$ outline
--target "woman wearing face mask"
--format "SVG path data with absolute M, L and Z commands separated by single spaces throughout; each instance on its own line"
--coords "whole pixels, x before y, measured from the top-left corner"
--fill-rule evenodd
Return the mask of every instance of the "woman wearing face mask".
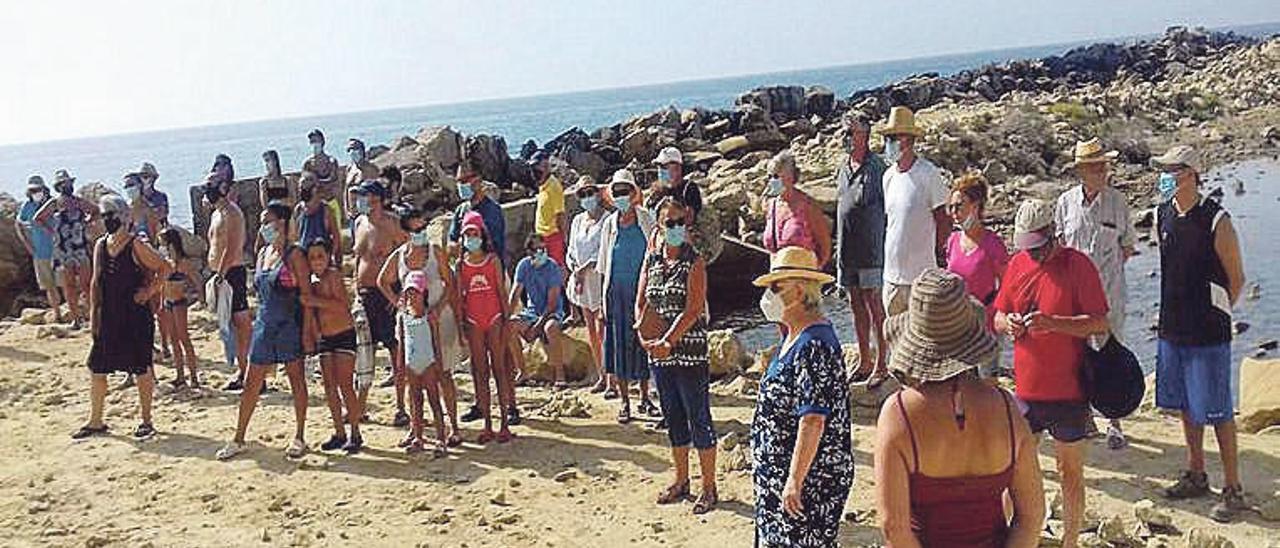
M 296 200 L 296 190 L 288 178 L 283 175 L 280 167 L 278 153 L 274 150 L 266 150 L 262 156 L 265 168 L 265 173 L 259 180 L 259 197 L 262 204 L 278 201 L 292 207 Z
M 416 207 L 405 206 L 398 209 L 401 227 L 410 236 L 410 240 L 392 252 L 380 271 L 378 285 L 390 302 L 397 302 L 406 277 L 413 271 L 424 271 L 427 282 L 427 312 L 437 325 L 440 364 L 443 369 L 440 379 L 440 392 L 442 403 L 451 423 L 446 445 L 451 448 L 461 444 L 457 399 L 457 389 L 452 375 L 462 370 L 464 350 L 470 343 L 464 338 L 463 317 L 459 312 L 462 308 L 456 280 L 443 248 L 430 242 L 427 230 L 428 222 Z
M 317 182 L 314 175 L 308 172 L 303 172 L 300 177 L 299 184 L 298 202 L 294 207 L 293 215 L 299 220 L 292 224 L 291 240 L 300 244 L 321 239 L 331 242 L 339 242 L 339 229 L 324 201 L 316 192 Z M 341 250 L 335 248 L 333 256 L 340 255 Z M 334 258 L 334 264 L 341 264 Z
M 622 405 L 618 415 L 619 422 L 625 423 L 631 420 L 630 395 L 630 383 L 640 382 L 641 402 L 638 409 L 641 414 L 652 416 L 658 414 L 657 407 L 650 401 L 648 356 L 633 326 L 639 279 L 651 235 L 656 224 L 650 211 L 640 205 L 641 193 L 630 171 L 623 169 L 613 174 L 610 186 L 610 197 L 615 209 L 605 220 L 601 231 L 600 242 L 595 269 L 602 279 L 602 293 L 601 314 L 604 319 L 603 344 L 604 370 L 614 383 L 605 389 L 604 399 L 622 398 Z
M 606 211 L 600 201 L 599 187 L 591 176 L 583 176 L 568 190 L 576 196 L 583 211 L 574 216 L 570 224 L 569 237 L 566 259 L 568 272 L 567 295 L 570 302 L 580 308 L 587 330 L 598 378 L 590 392 L 597 393 L 602 392 L 612 384 L 604 370 L 602 358 L 601 306 L 603 278 L 596 268 Z
M 85 316 L 81 304 L 82 298 L 88 298 L 90 294 L 89 226 L 98 216 L 98 208 L 88 201 L 74 195 L 74 178 L 65 170 L 59 170 L 55 172 L 54 189 L 59 196 L 45 202 L 35 214 L 34 223 L 52 227 L 54 238 L 52 259 L 55 272 L 62 285 L 63 294 L 69 306 L 73 330 L 80 329 Z
M 155 328 L 154 317 L 147 304 L 160 293 L 171 268 L 152 247 L 129 232 L 130 207 L 122 197 L 108 194 L 101 199 L 100 206 L 107 234 L 95 242 L 91 290 L 89 294 L 92 341 L 88 364 L 92 377 L 90 394 L 91 410 L 89 422 L 71 436 L 76 439 L 103 434 L 109 429 L 103 420 L 104 401 L 107 388 L 107 375 L 117 371 L 135 375 L 139 394 L 141 422 L 132 434 L 137 438 L 147 438 L 155 433 L 151 413 L 151 406 L 155 380 L 152 365 Z
M 759 546 L 835 546 L 840 519 L 854 477 L 848 390 L 840 341 L 820 309 L 822 285 L 835 279 L 819 270 L 817 257 L 808 248 L 786 246 L 773 255 L 769 273 L 756 278 L 754 285 L 767 288 L 759 304 L 767 320 L 779 323 L 785 336 L 761 380 L 758 400 L 751 428 L 756 506 L 756 539 Z
M 947 208 L 959 230 L 952 233 L 947 242 L 947 269 L 964 279 L 967 292 L 985 306 L 987 311 L 987 328 L 994 333 L 994 321 L 995 310 L 993 304 L 1010 257 L 1004 242 L 997 233 L 986 228 L 983 222 L 988 186 L 978 173 L 968 173 L 955 180 Z M 979 374 L 993 383 L 999 368 L 998 354 L 992 363 L 980 368 Z
M 765 203 L 766 223 L 763 238 L 764 247 L 773 253 L 784 247 L 793 246 L 803 247 L 814 252 L 818 258 L 820 268 L 826 265 L 832 255 L 832 243 L 830 222 L 810 196 L 796 188 L 800 172 L 791 151 L 783 150 L 771 160 L 768 167 L 769 179 L 765 192 L 768 198 Z
M 675 466 L 675 480 L 659 494 L 657 503 L 668 504 L 683 501 L 689 494 L 689 445 L 696 447 L 701 470 L 702 490 L 693 507 L 694 514 L 702 514 L 714 509 L 718 501 L 715 479 L 716 437 L 711 420 L 708 389 L 709 381 L 706 319 L 703 311 L 706 301 L 706 266 L 688 241 L 689 212 L 685 204 L 668 196 L 658 203 L 658 215 L 662 241 L 654 253 L 649 254 L 639 280 L 640 291 L 636 303 L 636 318 L 647 306 L 652 308 L 668 328 L 655 340 L 642 340 L 641 344 L 649 354 L 664 416 L 668 423 L 668 434 Z
M 260 234 L 266 245 L 259 251 L 256 264 L 254 286 L 258 293 L 258 306 L 253 325 L 249 372 L 241 396 L 235 438 L 216 453 L 218 460 L 231 459 L 246 450 L 245 438 L 250 420 L 255 409 L 268 371 L 279 364 L 284 364 L 293 396 L 295 416 L 295 436 L 286 450 L 286 456 L 296 458 L 305 454 L 307 448 L 304 436 L 308 393 L 303 363 L 304 351 L 304 332 L 309 332 L 312 315 L 303 314 L 302 301 L 311 299 L 311 271 L 304 251 L 288 240 L 290 208 L 282 203 L 269 203 L 262 213 Z

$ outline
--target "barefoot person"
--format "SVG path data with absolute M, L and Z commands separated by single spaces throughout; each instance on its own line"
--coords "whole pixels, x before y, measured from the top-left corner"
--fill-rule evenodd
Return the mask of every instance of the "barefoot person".
M 483 444 L 496 438 L 492 428 L 490 378 L 494 380 L 498 393 L 501 425 L 497 438 L 501 443 L 511 439 L 508 416 L 504 410 L 514 407 L 514 385 L 505 358 L 508 345 L 506 319 L 509 313 L 505 279 L 498 257 L 487 234 L 485 222 L 478 212 L 469 212 L 461 221 L 462 246 L 466 251 L 458 263 L 458 281 L 470 350 L 472 373 L 475 379 L 476 411 L 485 426 L 477 441 Z
M 992 361 L 1000 349 L 987 327 L 986 313 L 967 294 L 961 277 L 933 267 L 916 278 L 907 312 L 891 317 L 885 325 L 894 351 L 889 363 L 895 377 L 902 380 L 905 388 L 884 402 L 877 423 L 874 461 L 876 498 L 880 523 L 887 543 L 897 546 L 1035 547 L 1038 543 L 1045 514 L 1042 477 L 1038 462 L 1038 443 L 1011 395 L 982 381 L 977 372 Z M 1008 492 L 1013 514 L 1007 519 L 1002 495 Z
M 397 339 L 402 341 L 406 372 L 409 382 L 411 409 L 411 426 L 409 436 L 402 444 L 408 453 L 424 452 L 427 443 L 424 434 L 424 390 L 426 401 L 432 409 L 437 438 L 432 452 L 439 455 L 444 453 L 448 443 L 442 409 L 439 401 L 440 391 L 439 379 L 442 373 L 436 343 L 439 339 L 436 315 L 428 312 L 427 300 L 429 299 L 426 275 L 421 271 L 411 271 L 405 276 L 397 320 Z
M 562 326 L 565 316 L 561 297 L 563 286 L 563 269 L 551 256 L 544 237 L 532 233 L 525 241 L 526 256 L 516 265 L 513 287 L 510 292 L 508 309 L 516 311 L 511 318 L 510 327 L 528 343 L 541 341 L 544 346 L 556 389 L 568 388 L 564 373 L 564 350 L 566 346 Z
M 1057 242 L 1053 203 L 1032 199 L 1022 203 L 1015 216 L 1014 239 L 1020 251 L 1011 260 L 995 301 L 995 327 L 1013 340 L 1014 350 L 1015 392 L 1033 433 L 1048 432 L 1053 439 L 1063 494 L 1063 547 L 1076 547 L 1085 514 L 1084 462 L 1087 448 L 1085 440 L 1091 417 L 1090 405 L 1083 392 L 1080 380 L 1087 337 L 1107 333 L 1107 303 L 1100 276 L 1086 255 Z
M 333 225 L 341 227 L 343 223 L 343 197 L 345 193 L 339 180 L 340 167 L 336 159 L 325 153 L 325 135 L 318 129 L 314 129 L 307 134 L 312 153 L 304 161 L 300 171 L 314 174 L 316 182 L 315 192 L 328 209 Z M 335 251 L 335 264 L 341 268 L 343 243 L 342 234 L 339 230 L 337 238 L 333 240 Z
M 438 379 L 443 408 L 448 416 L 450 429 L 446 442 L 446 447 L 456 447 L 461 444 L 456 385 L 452 375 L 462 370 L 464 350 L 468 345 L 463 324 L 462 306 L 455 277 L 443 248 L 430 243 L 427 231 L 428 222 L 417 208 L 406 206 L 399 209 L 401 228 L 410 236 L 409 241 L 399 247 L 384 264 L 379 275 L 379 289 L 388 294 L 395 294 L 397 286 L 404 287 L 405 277 L 415 270 L 426 274 L 427 311 L 436 317 L 438 337 L 435 345 L 441 369 Z
M 835 279 L 819 270 L 819 260 L 809 248 L 784 247 L 773 254 L 769 272 L 753 280 L 755 285 L 766 289 L 759 306 L 766 319 L 782 326 L 784 337 L 761 380 L 756 409 L 751 425 L 756 511 L 756 537 L 758 546 L 836 546 L 839 526 L 854 474 L 848 387 L 840 342 L 820 308 L 823 285 Z
M 1205 424 L 1213 426 L 1225 475 L 1219 502 L 1211 509 L 1211 517 L 1218 522 L 1230 522 L 1242 511 L 1251 508 L 1246 502 L 1239 473 L 1238 447 L 1231 389 L 1232 308 L 1238 300 L 1245 282 L 1241 249 L 1230 215 L 1216 202 L 1200 193 L 1202 169 L 1198 153 L 1189 146 L 1176 146 L 1152 161 L 1162 170 L 1159 185 L 1163 198 L 1157 212 L 1157 233 L 1160 246 L 1161 284 L 1156 382 L 1156 403 L 1159 408 L 1180 411 L 1187 448 L 1187 467 L 1178 481 L 1164 492 L 1171 499 L 1199 498 L 1211 494 L 1205 466 L 1204 437 Z
M 649 385 L 650 372 L 647 353 L 642 346 L 634 326 L 640 275 L 656 223 L 651 212 L 641 204 L 641 192 L 629 170 L 622 168 L 613 174 L 610 186 L 610 196 L 615 209 L 604 222 L 598 255 L 597 270 L 603 277 L 604 298 L 601 311 L 604 319 L 604 354 L 605 370 L 615 383 L 605 391 L 604 399 L 622 398 L 617 421 L 625 424 L 631 421 L 630 385 L 639 381 L 641 402 L 637 408 L 640 414 L 652 417 L 661 414 L 650 398 Z
M 65 169 L 55 172 L 54 190 L 58 192 L 57 198 L 46 201 L 35 214 L 33 224 L 52 227 L 53 237 L 52 259 L 56 277 L 60 280 L 64 298 L 68 304 L 72 321 L 72 329 L 79 329 L 85 318 L 81 307 L 82 299 L 89 297 L 90 283 L 90 268 L 88 228 L 98 215 L 98 208 L 93 204 L 74 195 L 74 180 Z
M 105 433 L 108 428 L 103 419 L 108 374 L 119 371 L 136 376 L 139 397 L 141 422 L 132 434 L 138 439 L 155 435 L 151 410 L 155 378 L 153 372 L 154 317 L 147 304 L 162 291 L 163 283 L 171 268 L 145 241 L 138 239 L 128 231 L 130 206 L 118 195 L 108 194 L 99 202 L 107 234 L 95 242 L 91 289 L 89 295 L 92 342 L 88 362 L 92 378 L 90 397 L 91 410 L 88 423 L 72 435 L 75 440 Z
M 53 311 L 55 321 L 61 323 L 63 319 L 60 308 L 60 302 L 53 264 L 54 234 L 47 223 L 39 223 L 35 222 L 37 211 L 50 200 L 49 190 L 40 175 L 33 175 L 29 178 L 26 193 L 27 201 L 23 203 L 15 221 L 15 232 L 28 253 L 31 255 L 34 272 L 39 289 L 45 292 L 49 308 Z
M 835 263 L 839 282 L 847 294 L 853 317 L 859 355 L 859 368 L 853 375 L 853 382 L 872 380 L 873 387 L 888 376 L 886 366 L 887 351 L 882 328 L 885 315 L 881 298 L 884 257 L 884 238 L 886 222 L 884 209 L 883 178 L 886 166 L 882 159 L 869 151 L 870 124 L 861 112 L 851 110 L 844 120 L 845 144 L 849 151 L 847 161 L 842 163 L 836 176 L 838 199 L 836 221 Z M 873 335 L 876 349 L 873 362 L 872 345 Z
M 161 305 L 165 313 L 162 318 L 169 323 L 168 331 L 172 340 L 174 365 L 176 376 L 172 384 L 177 389 L 188 385 L 194 388 L 199 388 L 200 384 L 197 372 L 197 360 L 190 336 L 188 322 L 188 308 L 191 303 L 190 295 L 193 280 L 198 276 L 195 268 L 183 245 L 181 232 L 177 228 L 169 227 L 160 231 L 158 240 L 171 269 L 170 273 L 165 280 Z
M 204 189 L 204 198 L 213 209 L 210 217 L 208 263 L 216 279 L 215 285 L 221 286 L 223 281 L 230 292 L 231 327 L 224 337 L 224 348 L 236 354 L 227 356 L 227 360 L 234 363 L 239 373 L 222 388 L 228 391 L 243 390 L 249 359 L 251 327 L 247 290 L 247 273 L 244 254 L 246 237 L 246 226 L 244 216 L 239 206 L 226 195 L 232 183 L 222 180 L 215 171 L 208 176 Z
M 315 315 L 312 324 L 315 341 L 314 354 L 319 355 L 323 387 L 335 432 L 320 448 L 325 451 L 343 450 L 349 453 L 359 452 L 363 446 L 359 425 L 364 414 L 353 384 L 356 349 L 356 333 L 350 307 L 351 300 L 341 271 L 330 262 L 331 242 L 323 238 L 317 238 L 305 244 L 306 257 L 313 276 L 311 297 L 301 300 L 307 314 Z M 345 405 L 345 422 L 349 422 L 350 434 L 346 430 L 343 409 Z
M 354 251 L 356 258 L 355 283 L 359 300 L 368 318 L 372 340 L 387 349 L 390 355 L 392 368 L 388 381 L 384 381 L 383 386 L 395 386 L 396 411 L 392 422 L 393 426 L 401 427 L 410 424 L 404 405 L 405 380 L 403 373 L 403 358 L 396 337 L 395 306 L 397 295 L 381 291 L 378 282 L 380 272 L 392 252 L 407 240 L 397 216 L 385 209 L 386 191 L 379 181 L 364 181 L 356 190 L 355 206 L 358 216 L 355 222 L 355 242 Z M 366 408 L 369 387 L 361 386 L 360 391 L 361 407 Z
M 689 446 L 696 448 L 701 471 L 702 489 L 693 507 L 694 514 L 703 514 L 714 508 L 718 501 L 716 485 L 716 437 L 710 416 L 708 354 L 705 308 L 707 286 L 705 264 L 687 240 L 687 228 L 691 214 L 687 206 L 673 196 L 659 201 L 658 212 L 661 242 L 654 253 L 649 254 L 641 274 L 636 305 L 636 318 L 646 306 L 651 306 L 668 328 L 657 340 L 641 340 L 642 345 L 649 354 L 664 416 L 669 424 L 668 435 L 675 467 L 675 480 L 657 497 L 659 505 L 683 501 L 689 494 Z
M 261 216 L 261 237 L 266 244 L 258 253 L 254 284 L 257 291 L 258 306 L 252 332 L 252 352 L 245 386 L 241 393 L 235 437 L 214 455 L 219 460 L 231 459 L 246 450 L 245 439 L 249 423 L 257 405 L 266 375 L 280 364 L 284 364 L 291 388 L 295 415 L 295 435 L 285 451 L 286 457 L 299 458 L 308 451 L 304 436 L 308 399 L 307 382 L 303 365 L 304 349 L 304 334 L 310 326 L 310 318 L 303 312 L 302 301 L 311 299 L 311 272 L 304 251 L 288 241 L 290 208 L 282 203 L 267 204 Z

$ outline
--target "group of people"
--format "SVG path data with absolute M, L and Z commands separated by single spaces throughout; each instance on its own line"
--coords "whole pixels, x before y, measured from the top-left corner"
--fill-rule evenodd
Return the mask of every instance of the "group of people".
M 789 151 L 769 161 L 762 243 L 771 254 L 770 271 L 757 278 L 764 318 L 779 325 L 782 341 L 763 375 L 751 433 L 759 545 L 833 546 L 853 475 L 848 391 L 852 382 L 875 388 L 892 376 L 904 387 L 885 402 L 876 428 L 875 481 L 882 528 L 893 546 L 962 541 L 974 545 L 1035 545 L 1045 514 L 1037 451 L 1040 432 L 1053 437 L 1064 498 L 1064 546 L 1075 546 L 1083 522 L 1085 439 L 1097 430 L 1080 378 L 1088 347 L 1123 336 L 1126 262 L 1138 241 L 1124 195 L 1110 186 L 1109 153 L 1097 139 L 1078 143 L 1071 154 L 1081 182 L 1052 202 L 1026 199 L 1015 214 L 1013 250 L 983 222 L 988 190 L 981 175 L 966 172 L 947 184 L 939 168 L 915 152 L 924 132 L 906 107 L 895 107 L 877 132 L 885 138 L 883 154 L 870 152 L 871 119 L 851 110 L 842 123 L 848 155 L 835 176 L 838 203 L 834 224 L 798 186 L 802 174 Z M 566 188 L 542 153 L 529 160 L 538 184 L 535 220 L 518 260 L 508 255 L 506 218 L 468 160 L 457 168 L 458 199 L 444 242 L 430 242 L 424 212 L 397 201 L 399 173 L 369 164 L 362 143 L 352 139 L 345 183 L 318 130 L 308 135 L 314 149 L 296 180 L 282 175 L 277 154 L 268 150 L 257 194 L 264 204 L 257 234 L 249 234 L 230 160 L 220 154 L 202 190 L 211 215 L 208 233 L 209 301 L 219 318 L 228 359 L 239 371 L 225 389 L 242 391 L 235 436 L 216 456 L 227 460 L 244 451 L 246 431 L 269 372 L 283 363 L 293 394 L 297 430 L 285 453 L 296 457 L 306 452 L 307 359 L 317 356 L 335 433 L 319 448 L 359 452 L 376 344 L 389 351 L 397 410 L 391 424 L 407 428 L 405 450 L 442 452 L 463 442 L 459 421 L 484 421 L 476 443 L 509 442 L 521 420 L 514 391 L 524 372 L 522 344 L 543 344 L 555 388 L 566 389 L 566 323 L 578 316 L 585 326 L 595 369 L 589 391 L 618 402 L 618 423 L 646 416 L 668 432 L 675 474 L 655 500 L 664 505 L 690 499 L 689 448 L 697 452 L 702 477 L 695 514 L 716 506 L 716 436 L 709 408 L 707 273 L 699 248 L 700 189 L 685 179 L 681 150 L 668 146 L 656 156 L 657 180 L 645 189 L 629 169 L 618 169 L 604 185 L 585 175 Z M 178 382 L 199 383 L 186 326 L 186 307 L 201 276 L 190 267 L 182 235 L 167 223 L 167 199 L 155 187 L 156 169 L 148 164 L 124 179 L 125 198 L 110 193 L 95 205 L 76 197 L 66 171 L 55 174 L 55 199 L 34 175 L 19 220 L 40 283 L 56 311 L 60 287 L 75 326 L 87 319 L 93 332 L 91 419 L 74 437 L 102 434 L 106 373 L 122 370 L 136 377 L 142 405 L 137 437 L 151 436 L 154 320 L 173 347 Z M 1194 149 L 1178 145 L 1157 158 L 1160 196 L 1154 235 L 1162 257 L 1156 405 L 1181 412 L 1188 448 L 1187 469 L 1165 495 L 1183 499 L 1210 494 L 1203 453 L 1203 426 L 1215 427 L 1227 478 L 1212 517 L 1226 522 L 1245 506 L 1238 472 L 1230 382 L 1231 309 L 1244 283 L 1240 249 L 1228 214 L 1200 191 L 1203 167 Z M 846 290 L 853 315 L 860 366 L 846 374 L 838 335 L 822 314 L 822 286 L 834 282 Z M 466 362 L 475 385 L 474 405 L 461 417 L 454 378 Z M 1014 394 L 999 389 L 1001 340 L 1013 346 Z M 347 237 L 354 254 L 354 300 L 341 272 Z M 1106 431 L 1108 447 L 1120 451 L 1128 443 L 1117 420 Z M 424 436 L 424 407 L 432 410 L 435 437 Z M 100 218 L 107 233 L 94 241 L 89 226 Z M 569 217 L 565 194 L 576 196 L 581 211 Z M 251 313 L 248 296 L 250 271 L 258 302 Z M 490 412 L 497 393 L 498 427 Z

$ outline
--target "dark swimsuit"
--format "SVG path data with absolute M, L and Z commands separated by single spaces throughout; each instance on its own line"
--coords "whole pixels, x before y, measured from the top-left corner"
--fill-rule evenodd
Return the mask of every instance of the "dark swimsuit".
M 184 289 L 184 296 L 173 300 L 165 299 L 162 307 L 166 310 L 173 310 L 177 308 L 188 306 L 191 301 L 186 297 Z M 187 280 L 187 275 L 182 272 L 174 271 L 167 278 L 167 282 L 178 283 L 185 283 Z

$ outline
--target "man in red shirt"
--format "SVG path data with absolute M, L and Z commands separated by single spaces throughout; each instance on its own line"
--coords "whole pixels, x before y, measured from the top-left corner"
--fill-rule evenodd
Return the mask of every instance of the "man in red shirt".
M 1107 302 L 1098 271 L 1086 255 L 1060 244 L 1055 237 L 1053 203 L 1029 199 L 1021 205 L 1016 215 L 1014 240 L 1020 251 L 1010 261 L 994 304 L 996 328 L 1014 340 L 1015 391 L 1034 433 L 1046 431 L 1054 438 L 1064 503 L 1063 547 L 1076 547 L 1084 513 L 1083 465 L 1087 424 L 1091 421 L 1090 406 L 1080 384 L 1080 374 L 1084 361 L 1086 337 L 1108 332 Z

